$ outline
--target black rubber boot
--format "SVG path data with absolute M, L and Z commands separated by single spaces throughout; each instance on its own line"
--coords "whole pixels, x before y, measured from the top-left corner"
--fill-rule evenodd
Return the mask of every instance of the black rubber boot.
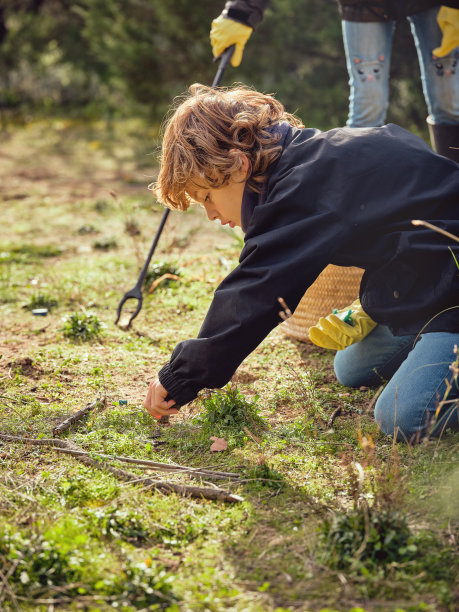
M 432 147 L 434 151 L 459 163 L 459 124 L 455 125 L 449 124 L 434 124 L 428 116 L 427 121 Z

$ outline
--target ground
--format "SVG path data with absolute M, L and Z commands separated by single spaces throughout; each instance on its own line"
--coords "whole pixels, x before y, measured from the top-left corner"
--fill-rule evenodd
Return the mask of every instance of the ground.
M 86 124 L 63 119 L 10 126 L 1 134 L 0 157 L 0 395 L 1 433 L 36 440 L 50 439 L 55 425 L 99 397 L 103 404 L 59 438 L 73 441 L 97 460 L 98 453 L 239 473 L 241 482 L 216 481 L 214 485 L 194 479 L 112 462 L 136 475 L 138 483 L 131 483 L 44 446 L 0 440 L 0 608 L 15 610 L 135 609 L 272 611 L 293 610 L 453 610 L 457 595 L 458 479 L 457 433 L 417 446 L 396 445 L 378 431 L 371 414 L 375 389 L 349 390 L 339 385 L 333 376 L 332 352 L 290 339 L 279 326 L 243 363 L 233 377 L 232 386 L 219 396 L 222 402 L 235 401 L 249 421 L 237 421 L 234 405 L 223 422 L 220 401 L 204 397 L 183 408 L 166 426 L 160 426 L 141 408 L 147 386 L 178 341 L 196 335 L 218 282 L 236 265 L 242 236 L 209 223 L 200 209 L 170 214 L 151 269 L 178 273 L 178 281 L 162 280 L 152 292 L 145 291 L 143 308 L 129 331 L 114 325 L 118 301 L 133 286 L 164 212 L 147 187 L 155 179 L 158 130 L 137 121 Z M 141 481 L 145 476 L 194 486 L 219 486 L 243 498 L 234 504 L 153 492 Z M 102 329 L 87 340 L 75 321 L 85 316 L 102 324 Z M 210 453 L 213 435 L 229 442 L 227 451 Z M 33 315 L 33 309 L 48 307 L 47 316 Z M 332 515 L 336 530 L 325 535 Z M 366 527 L 359 530 L 358 517 L 364 517 Z

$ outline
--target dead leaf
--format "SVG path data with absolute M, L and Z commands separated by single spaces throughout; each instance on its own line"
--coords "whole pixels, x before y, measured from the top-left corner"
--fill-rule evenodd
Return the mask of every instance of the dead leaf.
M 228 445 L 227 441 L 222 438 L 217 438 L 219 437 L 212 436 L 210 439 L 214 441 L 210 448 L 211 453 L 212 452 L 217 452 L 227 450 L 228 446 Z
M 176 281 L 180 280 L 178 275 L 173 274 L 169 273 L 165 273 L 154 281 L 148 291 L 149 295 L 150 294 L 154 291 L 161 282 L 165 280 L 172 280 Z

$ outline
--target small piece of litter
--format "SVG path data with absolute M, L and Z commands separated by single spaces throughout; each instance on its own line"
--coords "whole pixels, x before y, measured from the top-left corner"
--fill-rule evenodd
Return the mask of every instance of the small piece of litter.
M 126 405 L 128 404 L 127 400 L 119 400 L 118 403 L 120 405 Z
M 48 312 L 48 309 L 46 308 L 39 308 L 41 309 L 36 309 L 32 310 L 32 314 L 36 316 L 47 316 Z

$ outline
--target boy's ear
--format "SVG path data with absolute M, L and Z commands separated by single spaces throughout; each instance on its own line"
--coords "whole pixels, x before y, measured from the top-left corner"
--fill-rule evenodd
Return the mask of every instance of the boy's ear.
M 242 169 L 245 173 L 247 176 L 248 170 L 249 172 L 250 163 L 248 158 L 246 154 L 242 153 L 241 154 L 242 164 Z
M 250 167 L 250 163 L 248 158 L 246 154 L 241 152 L 240 150 L 235 149 L 231 149 L 231 152 L 237 154 L 241 161 L 241 170 L 246 176 L 248 172 Z

